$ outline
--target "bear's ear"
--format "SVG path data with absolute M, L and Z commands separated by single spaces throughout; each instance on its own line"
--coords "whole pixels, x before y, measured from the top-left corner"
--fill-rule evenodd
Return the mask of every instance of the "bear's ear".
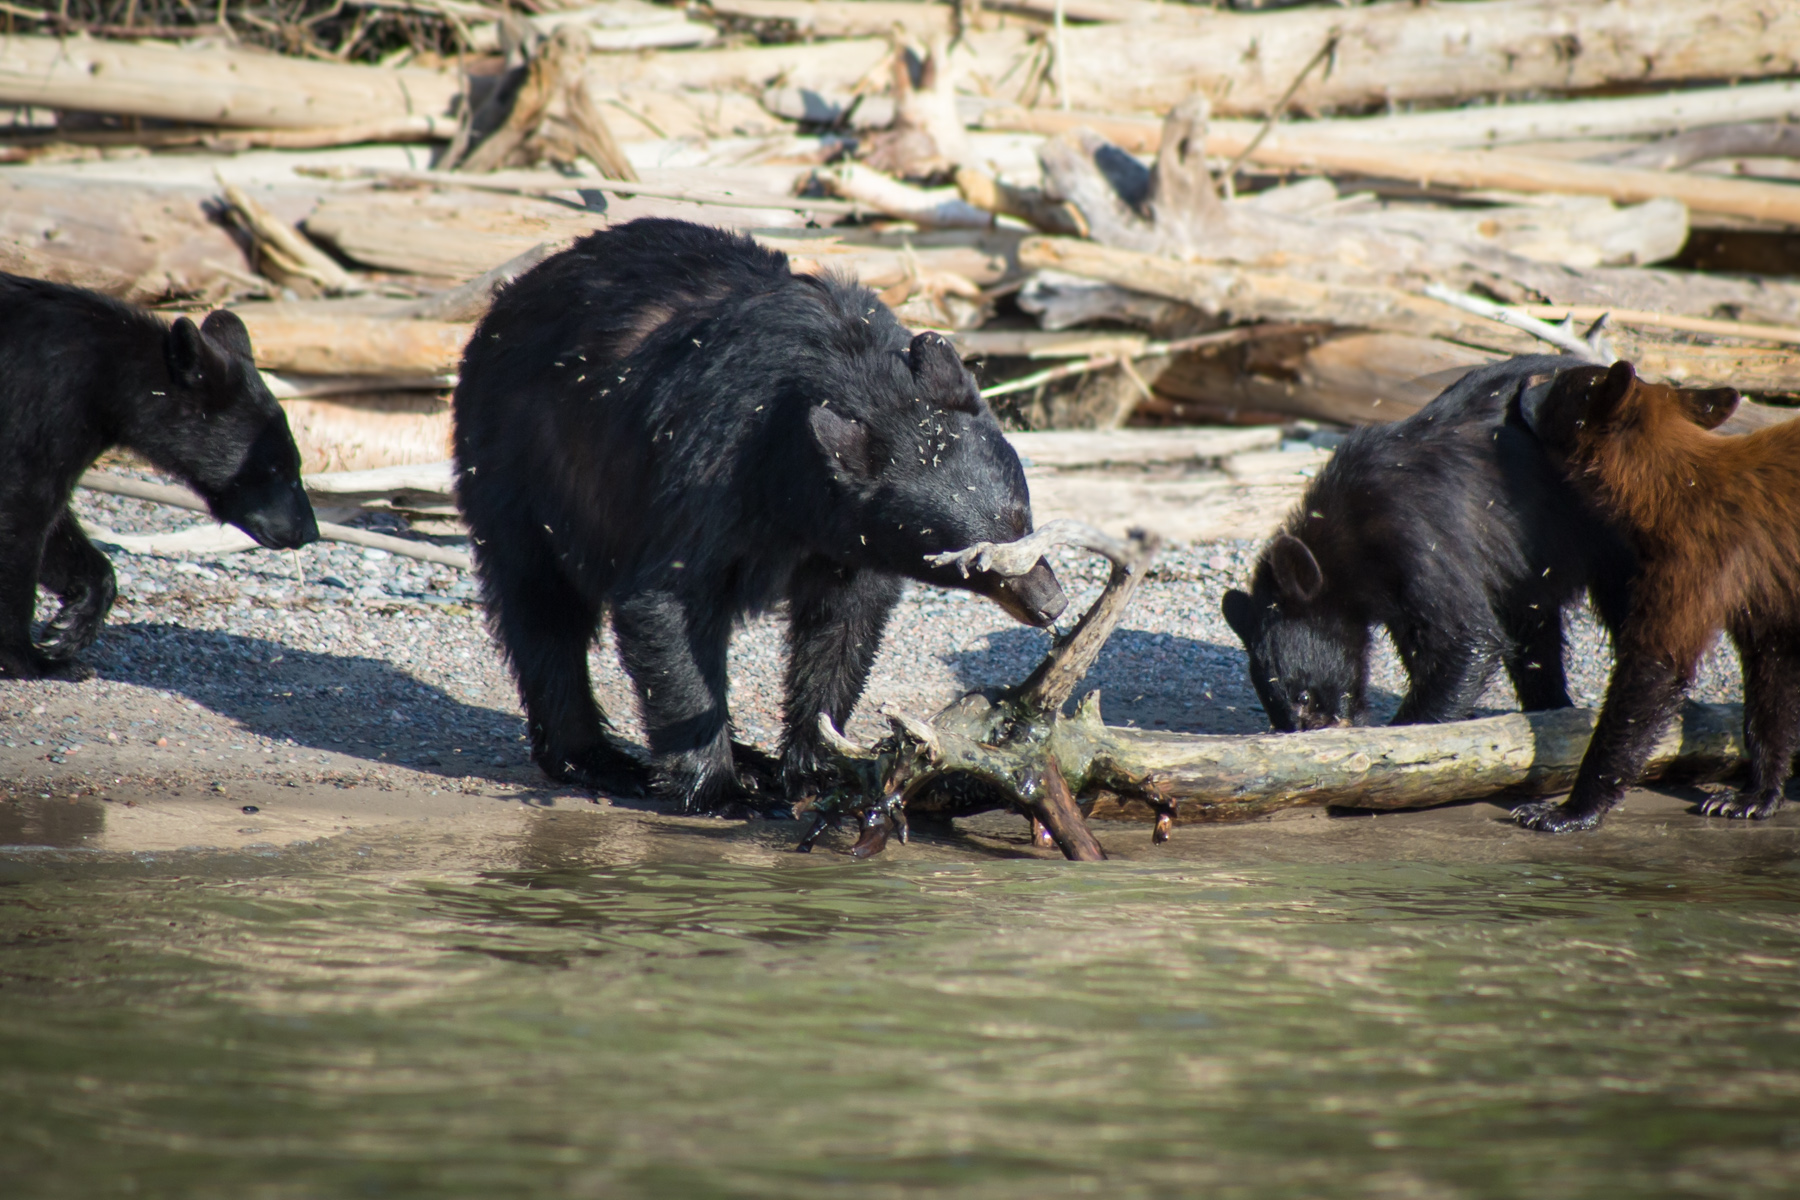
M 213 346 L 227 355 L 249 361 L 253 360 L 253 350 L 247 329 L 239 316 L 231 311 L 221 309 L 211 313 L 205 318 L 200 331 Z
M 1624 400 L 1636 390 L 1638 382 L 1633 363 L 1622 359 L 1615 362 L 1592 393 L 1585 419 L 1589 425 L 1600 425 L 1610 422 L 1615 416 Z
M 1590 422 L 1599 420 L 1597 405 L 1601 394 L 1611 385 L 1618 366 L 1625 367 L 1627 391 L 1632 380 L 1630 364 L 1621 362 L 1611 370 L 1597 366 L 1583 366 L 1529 378 L 1519 395 L 1519 415 L 1531 433 L 1547 446 L 1568 450 L 1579 430 Z
M 979 392 L 954 346 L 939 333 L 924 332 L 914 336 L 907 352 L 907 357 L 919 398 L 942 407 L 976 412 L 980 405 Z
M 840 416 L 828 407 L 820 406 L 809 410 L 808 423 L 815 440 L 826 455 L 835 474 L 855 480 L 867 480 L 875 474 L 870 436 L 867 427 L 858 421 Z
M 1696 389 L 1674 388 L 1675 397 L 1690 421 L 1702 429 L 1715 430 L 1733 415 L 1743 398 L 1735 388 L 1721 387 L 1709 389 Z
M 165 354 L 166 364 L 173 380 L 184 387 L 192 387 L 202 379 L 205 347 L 200 331 L 188 317 L 177 318 L 170 328 L 165 341 Z
M 1269 547 L 1268 560 L 1281 593 L 1287 599 L 1308 602 L 1316 598 L 1322 590 L 1324 581 L 1322 571 L 1313 554 L 1303 541 L 1288 534 L 1280 534 Z
M 1258 633 L 1254 601 L 1248 593 L 1238 589 L 1229 589 L 1222 598 L 1221 607 L 1227 623 L 1248 647 Z

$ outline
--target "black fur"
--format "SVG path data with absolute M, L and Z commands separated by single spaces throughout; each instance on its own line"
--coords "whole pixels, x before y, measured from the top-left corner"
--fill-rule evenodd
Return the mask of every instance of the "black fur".
M 990 594 L 1022 619 L 1046 625 L 1065 603 L 1045 563 L 1018 581 L 927 566 L 926 554 L 1020 537 L 1032 527 L 1022 468 L 950 344 L 933 333 L 910 337 L 865 287 L 790 273 L 785 256 L 728 233 L 679 221 L 641 220 L 589 236 L 504 289 L 467 348 L 455 401 L 459 500 L 472 529 L 489 616 L 519 681 L 537 761 L 553 778 L 626 793 L 647 781 L 636 757 L 616 738 L 592 696 L 586 654 L 603 612 L 610 609 L 621 658 L 640 692 L 658 789 L 690 806 L 713 807 L 738 795 L 726 700 L 726 645 L 737 620 L 785 600 L 790 619 L 783 768 L 790 793 L 804 790 L 822 755 L 818 713 L 843 726 L 862 689 L 904 577 Z
M 1562 608 L 1586 589 L 1606 627 L 1615 630 L 1626 612 L 1635 562 L 1629 547 L 1572 488 L 1517 416 L 1517 396 L 1530 379 L 1584 364 L 1575 358 L 1527 355 L 1472 371 L 1414 415 L 1395 423 L 1356 430 L 1346 439 L 1256 564 L 1250 593 L 1233 590 L 1224 597 L 1224 614 L 1248 650 L 1251 680 L 1274 727 L 1288 732 L 1363 718 L 1371 626 L 1388 628 L 1411 679 L 1394 724 L 1437 722 L 1467 718 L 1497 667 L 1503 664 L 1526 711 L 1569 706 L 1563 663 Z
M 70 660 L 97 637 L 116 594 L 110 563 L 85 537 L 67 506 L 76 481 L 104 450 L 123 445 L 192 487 L 206 499 L 215 518 L 237 525 L 267 547 L 291 548 L 317 539 L 317 525 L 298 476 L 300 461 L 284 415 L 257 375 L 245 326 L 231 312 L 213 312 L 200 328 L 184 317 L 169 326 L 142 309 L 80 289 L 0 273 L 0 670 L 17 677 L 79 677 L 83 670 Z M 39 583 L 61 600 L 41 645 L 33 645 L 30 626 Z

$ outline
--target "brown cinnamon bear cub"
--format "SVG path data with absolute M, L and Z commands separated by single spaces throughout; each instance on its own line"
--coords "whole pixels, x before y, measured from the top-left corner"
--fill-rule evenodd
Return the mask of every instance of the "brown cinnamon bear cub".
M 1715 799 L 1704 806 L 1706 814 L 1764 819 L 1779 809 L 1800 733 L 1800 423 L 1781 424 L 1744 435 L 1722 436 L 1696 426 L 1689 416 L 1697 399 L 1725 410 L 1736 406 L 1738 396 L 1731 388 L 1702 393 L 1640 381 L 1629 363 L 1572 370 L 1524 389 L 1520 412 L 1536 436 L 1563 462 L 1568 478 L 1629 533 L 1641 563 L 1630 607 L 1615 636 L 1615 666 L 1603 708 L 1571 793 L 1563 803 L 1537 802 L 1515 810 L 1517 821 L 1529 828 L 1552 832 L 1593 828 L 1640 776 L 1649 753 L 1694 677 L 1700 658 L 1723 627 L 1736 645 L 1743 668 L 1749 781 L 1735 797 Z

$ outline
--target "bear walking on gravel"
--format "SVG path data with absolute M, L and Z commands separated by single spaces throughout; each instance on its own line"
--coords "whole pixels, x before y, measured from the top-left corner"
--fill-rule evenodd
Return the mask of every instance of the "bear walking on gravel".
M 110 561 L 86 538 L 68 505 L 76 481 L 103 451 L 118 445 L 130 449 L 199 492 L 217 519 L 236 525 L 268 548 L 294 548 L 317 539 L 317 526 L 299 477 L 300 459 L 283 413 L 257 374 L 247 331 L 234 313 L 215 311 L 198 327 L 185 317 L 170 325 L 139 308 L 91 291 L 0 273 L 0 671 L 17 678 L 84 676 L 73 657 L 97 638 L 116 594 Z M 61 601 L 41 644 L 33 644 L 31 625 L 39 584 Z
M 905 578 L 987 594 L 1025 623 L 1050 624 L 1066 603 L 1046 563 L 1017 579 L 929 566 L 926 555 L 1019 538 L 1032 530 L 1024 471 L 951 344 L 934 333 L 911 337 L 866 287 L 790 272 L 786 257 L 740 236 L 676 220 L 644 219 L 588 236 L 503 290 L 467 346 L 454 403 L 459 502 L 471 527 L 486 606 L 522 691 L 535 759 L 554 779 L 626 794 L 645 786 L 702 810 L 741 797 L 727 708 L 726 654 L 733 626 L 745 616 L 785 602 L 789 621 L 782 770 L 791 795 L 803 790 L 824 753 L 818 714 L 842 727 L 861 692 Z M 640 696 L 653 760 L 651 775 L 612 730 L 592 695 L 586 651 L 609 610 L 621 659 Z

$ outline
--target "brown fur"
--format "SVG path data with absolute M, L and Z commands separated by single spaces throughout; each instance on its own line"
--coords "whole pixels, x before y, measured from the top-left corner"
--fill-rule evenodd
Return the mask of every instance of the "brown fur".
M 1746 747 L 1751 761 L 1749 785 L 1735 797 L 1706 804 L 1708 814 L 1765 818 L 1778 809 L 1800 731 L 1800 423 L 1785 423 L 1740 436 L 1723 436 L 1695 424 L 1697 409 L 1728 417 L 1738 398 L 1729 388 L 1703 392 L 1644 382 L 1623 361 L 1610 368 L 1574 369 L 1525 394 L 1522 404 L 1527 421 L 1552 452 L 1563 456 L 1569 477 L 1630 534 L 1641 564 L 1629 612 L 1616 637 L 1616 665 L 1604 707 L 1570 798 L 1565 803 L 1528 805 L 1518 813 L 1521 824 L 1551 831 L 1593 827 L 1640 775 L 1651 748 L 1692 681 L 1702 657 L 1722 628 L 1730 632 L 1744 666 Z

